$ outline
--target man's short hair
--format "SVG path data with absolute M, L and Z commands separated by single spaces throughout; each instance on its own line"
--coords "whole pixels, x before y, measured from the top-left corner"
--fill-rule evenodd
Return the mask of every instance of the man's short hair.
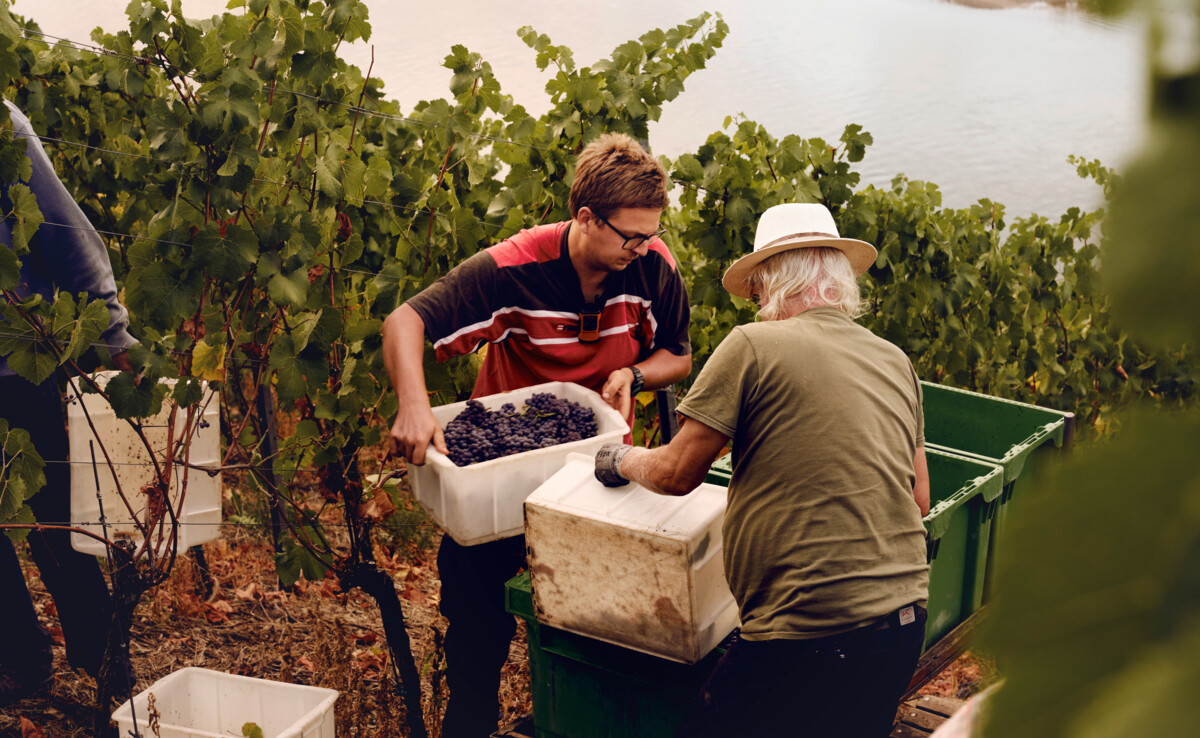
M 864 312 L 860 289 L 849 260 L 843 252 L 835 248 L 815 247 L 791 250 L 769 257 L 756 266 L 750 276 L 751 286 L 761 303 L 758 315 L 764 320 L 776 320 L 788 318 L 798 307 L 800 312 L 816 306 L 827 305 L 840 310 L 855 319 Z
M 661 164 L 631 137 L 625 134 L 611 133 L 601 135 L 586 147 L 578 157 L 568 205 L 573 218 L 584 206 L 606 218 L 619 208 L 650 208 L 665 209 L 669 202 L 667 194 L 667 176 Z

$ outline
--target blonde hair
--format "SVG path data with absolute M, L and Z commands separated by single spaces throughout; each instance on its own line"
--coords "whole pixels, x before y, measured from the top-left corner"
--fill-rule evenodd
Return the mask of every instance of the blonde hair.
M 667 194 L 667 176 L 661 164 L 627 134 L 611 133 L 601 135 L 586 147 L 578 157 L 569 199 L 569 208 L 573 218 L 581 207 L 586 207 L 606 218 L 619 208 L 650 208 L 665 209 L 669 202 Z
M 750 276 L 751 291 L 760 297 L 759 317 L 764 320 L 782 320 L 814 307 L 829 305 L 856 319 L 864 310 L 859 285 L 848 258 L 838 249 L 826 247 L 792 249 L 771 257 L 758 264 Z

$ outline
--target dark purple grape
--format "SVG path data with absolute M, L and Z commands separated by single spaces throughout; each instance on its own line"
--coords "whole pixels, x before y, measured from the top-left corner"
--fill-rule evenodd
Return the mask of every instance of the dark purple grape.
M 450 458 L 456 465 L 461 466 L 595 436 L 599 430 L 593 411 L 575 402 L 558 397 L 550 393 L 534 393 L 519 412 L 513 403 L 506 403 L 497 411 L 489 411 L 477 400 L 469 400 L 464 410 L 445 427 L 444 434 Z

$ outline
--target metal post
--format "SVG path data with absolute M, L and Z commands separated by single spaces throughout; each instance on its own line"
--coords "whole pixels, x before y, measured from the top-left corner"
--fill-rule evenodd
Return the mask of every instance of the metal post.
M 667 445 L 678 432 L 678 421 L 676 411 L 676 397 L 673 385 L 656 390 L 655 395 L 659 418 L 660 436 L 660 445 Z

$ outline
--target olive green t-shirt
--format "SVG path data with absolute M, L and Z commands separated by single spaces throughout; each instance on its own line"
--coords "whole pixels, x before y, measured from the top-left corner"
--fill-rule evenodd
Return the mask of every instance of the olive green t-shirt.
M 677 411 L 733 439 L 733 471 L 723 532 L 725 573 L 740 610 L 743 637 L 749 640 L 814 638 L 854 629 L 911 603 L 924 604 L 929 594 L 923 523 L 913 496 L 915 451 L 924 444 L 920 386 L 911 364 L 901 350 L 862 327 L 836 309 L 821 306 L 788 319 L 736 327 L 714 352 Z

